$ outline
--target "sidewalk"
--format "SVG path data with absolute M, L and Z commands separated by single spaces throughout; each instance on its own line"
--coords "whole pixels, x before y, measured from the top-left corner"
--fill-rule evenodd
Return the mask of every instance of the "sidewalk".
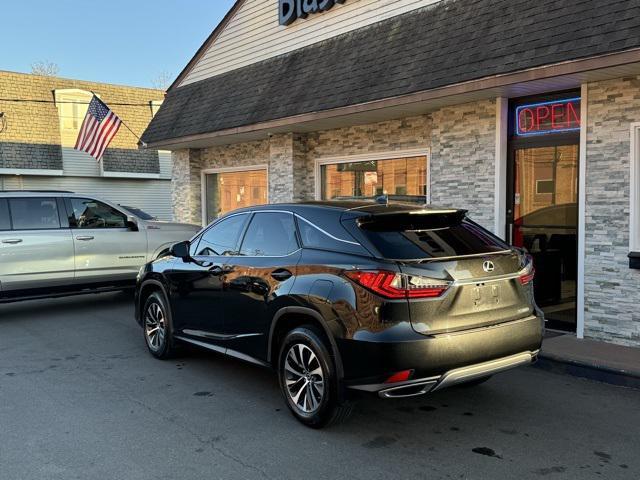
M 571 334 L 546 337 L 536 366 L 545 370 L 563 373 L 621 386 L 640 389 L 640 348 L 626 347 L 589 339 L 578 339 Z

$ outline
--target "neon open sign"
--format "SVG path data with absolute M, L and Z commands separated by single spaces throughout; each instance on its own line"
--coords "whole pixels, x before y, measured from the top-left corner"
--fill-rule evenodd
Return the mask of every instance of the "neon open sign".
M 546 134 L 576 131 L 580 129 L 580 98 L 567 99 L 523 105 L 516 108 L 516 134 L 520 136 L 541 135 Z

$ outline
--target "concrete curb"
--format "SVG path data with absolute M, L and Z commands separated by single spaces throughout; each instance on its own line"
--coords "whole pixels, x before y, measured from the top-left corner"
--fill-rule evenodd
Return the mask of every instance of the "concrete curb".
M 575 376 L 613 385 L 636 389 L 640 389 L 640 377 L 634 373 L 614 369 L 603 366 L 597 366 L 591 365 L 581 362 L 556 357 L 552 355 L 540 353 L 538 360 L 534 365 L 537 368 L 547 371 Z

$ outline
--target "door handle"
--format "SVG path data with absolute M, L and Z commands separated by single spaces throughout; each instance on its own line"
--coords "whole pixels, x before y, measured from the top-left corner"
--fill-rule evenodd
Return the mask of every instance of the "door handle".
M 6 239 L 1 241 L 3 242 L 1 243 L 8 244 L 17 244 L 22 243 L 23 240 L 21 239 Z
M 289 271 L 285 269 L 277 269 L 271 273 L 271 277 L 276 280 L 279 281 L 284 281 L 292 277 L 293 276 L 292 272 Z
M 89 241 L 94 240 L 94 236 L 77 236 L 76 239 L 80 241 Z
M 212 266 L 214 267 L 209 268 L 209 272 L 215 275 L 222 275 L 234 272 L 234 268 L 226 265 L 221 266 L 217 265 Z

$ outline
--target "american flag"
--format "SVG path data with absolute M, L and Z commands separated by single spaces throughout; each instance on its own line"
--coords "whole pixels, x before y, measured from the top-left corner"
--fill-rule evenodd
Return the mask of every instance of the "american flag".
M 94 157 L 97 161 L 101 160 L 105 150 L 118 131 L 122 123 L 119 117 L 113 112 L 99 99 L 94 95 L 89 105 L 88 110 L 80 130 L 78 138 L 75 147 L 76 150 L 83 151 Z

